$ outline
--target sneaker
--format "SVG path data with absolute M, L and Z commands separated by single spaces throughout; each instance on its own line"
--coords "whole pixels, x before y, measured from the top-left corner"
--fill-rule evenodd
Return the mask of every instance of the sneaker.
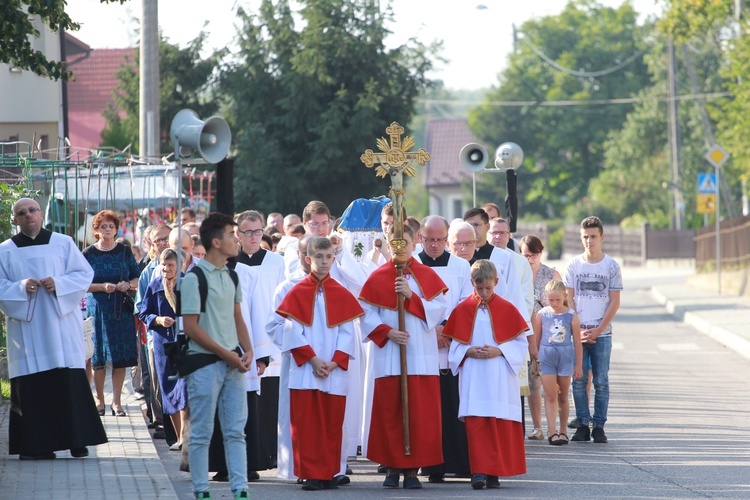
M 240 490 L 234 493 L 234 500 L 247 499 L 249 498 L 248 492 L 245 490 Z
M 571 441 L 580 442 L 586 442 L 590 441 L 591 437 L 590 433 L 591 433 L 589 426 L 579 426 L 576 431 L 574 435 L 572 436 Z
M 602 427 L 595 427 L 592 432 L 593 440 L 594 443 L 607 443 L 608 441 L 606 436 Z
M 482 489 L 486 486 L 487 476 L 484 474 L 473 474 L 471 481 L 471 487 L 477 490 Z
M 196 499 L 202 500 L 206 499 L 210 500 L 211 499 L 211 495 L 209 491 L 206 491 L 202 492 L 195 492 L 194 494 Z
M 567 423 L 567 427 L 571 429 L 576 429 L 579 427 L 577 418 L 573 418 Z
M 385 479 L 383 483 L 383 487 L 388 488 L 398 488 L 400 479 L 399 470 L 395 469 L 387 468 L 387 474 Z
M 422 485 L 417 475 L 417 469 L 404 470 L 404 476 L 403 489 L 422 489 Z
M 491 489 L 495 489 L 500 488 L 500 484 L 498 476 L 488 475 L 487 477 L 486 484 L 486 488 Z

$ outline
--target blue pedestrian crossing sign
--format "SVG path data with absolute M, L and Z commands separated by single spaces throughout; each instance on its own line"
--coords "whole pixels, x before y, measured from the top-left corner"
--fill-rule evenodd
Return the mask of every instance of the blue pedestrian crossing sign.
M 701 194 L 715 194 L 717 191 L 717 181 L 715 173 L 699 173 L 698 175 L 697 192 Z

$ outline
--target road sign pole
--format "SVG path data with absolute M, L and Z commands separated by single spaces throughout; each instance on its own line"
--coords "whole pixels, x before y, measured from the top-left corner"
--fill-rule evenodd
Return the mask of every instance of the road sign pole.
M 715 217 L 716 235 L 716 256 L 717 278 L 717 284 L 718 294 L 722 294 L 721 273 L 721 250 L 720 227 L 720 189 L 716 189 L 716 213 Z M 717 183 L 717 188 L 720 184 L 720 168 L 717 164 L 715 168 Z

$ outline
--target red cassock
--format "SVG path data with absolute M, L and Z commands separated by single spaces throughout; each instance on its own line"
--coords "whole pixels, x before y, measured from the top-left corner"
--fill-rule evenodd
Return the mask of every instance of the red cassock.
M 442 446 L 442 430 L 436 339 L 430 339 L 434 343 L 436 363 L 431 374 L 408 374 L 411 456 L 404 455 L 404 446 L 400 375 L 375 377 L 370 428 L 367 445 L 367 459 L 398 469 L 410 469 L 443 463 Z M 424 335 L 423 322 L 428 322 L 423 301 L 430 301 L 443 294 L 447 288 L 437 274 L 428 267 L 411 259 L 404 273 L 409 274 L 418 291 L 413 290 L 413 297 L 405 302 L 407 330 L 412 336 Z M 360 295 L 360 299 L 383 310 L 396 310 L 396 295 L 393 290 L 397 272 L 393 265 L 384 265 L 377 269 L 368 279 Z M 398 326 L 384 323 L 370 332 L 369 337 L 375 345 L 373 349 L 382 349 L 389 341 L 386 336 L 389 330 Z M 408 356 L 420 356 L 420 353 L 407 348 Z M 412 373 L 412 365 L 408 364 L 409 373 Z
M 290 389 L 290 413 L 294 466 L 294 473 L 298 478 L 309 479 L 330 480 L 339 472 L 346 401 L 346 396 L 312 389 Z M 362 308 L 352 294 L 329 276 L 319 279 L 312 274 L 293 287 L 279 306 L 276 313 L 304 325 L 311 336 L 310 343 L 315 344 L 314 335 L 335 335 L 334 328 L 352 321 L 363 314 Z M 327 355 L 315 352 L 311 344 L 290 350 L 296 365 L 301 366 L 318 354 L 326 360 Z M 331 358 L 343 370 L 348 370 L 349 354 L 337 349 Z M 320 291 L 323 295 L 325 318 L 317 317 L 313 326 L 316 301 Z M 327 343 L 318 341 L 319 346 Z

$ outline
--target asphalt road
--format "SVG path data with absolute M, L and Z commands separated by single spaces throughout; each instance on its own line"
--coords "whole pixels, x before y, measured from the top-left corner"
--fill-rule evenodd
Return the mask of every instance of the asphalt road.
M 689 327 L 674 321 L 650 296 L 647 289 L 655 279 L 680 279 L 646 271 L 626 276 L 621 308 L 616 318 L 610 378 L 611 394 L 607 427 L 608 444 L 575 443 L 555 448 L 544 442 L 527 442 L 527 474 L 503 480 L 501 490 L 472 490 L 467 480 L 452 480 L 440 485 L 425 484 L 424 490 L 386 490 L 381 487 L 383 476 L 376 473 L 374 464 L 360 458 L 353 465 L 352 484 L 323 494 L 327 497 L 356 498 L 494 497 L 511 498 L 750 498 L 750 367 L 742 357 Z M 265 471 L 260 482 L 250 484 L 251 497 L 291 499 L 323 495 L 301 491 L 298 485 L 277 479 L 274 471 Z M 156 444 L 179 498 L 192 498 L 189 475 L 178 471 L 178 453 L 168 451 L 162 440 Z M 213 498 L 231 498 L 227 483 L 211 483 Z

